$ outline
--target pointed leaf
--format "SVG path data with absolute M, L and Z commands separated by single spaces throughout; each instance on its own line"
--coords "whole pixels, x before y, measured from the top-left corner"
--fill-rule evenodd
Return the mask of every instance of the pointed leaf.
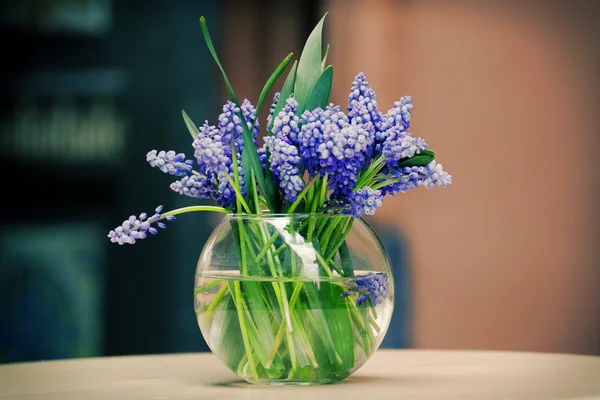
M 254 145 L 254 138 L 246 123 L 242 123 L 244 143 L 249 145 L 245 145 L 243 151 L 248 153 L 247 159 L 248 163 L 242 166 L 246 175 L 251 176 L 249 168 L 254 169 L 254 174 L 270 209 L 275 209 L 272 197 L 272 191 L 267 187 L 265 178 L 261 168 L 256 148 Z M 242 106 L 235 93 L 219 60 L 211 40 L 206 21 L 204 17 L 200 17 L 200 24 L 205 41 L 208 48 L 223 76 L 231 101 L 238 106 Z M 237 114 L 241 121 L 246 121 L 241 109 Z
M 306 106 L 306 110 L 311 111 L 318 107 L 323 109 L 327 106 L 331 90 L 332 85 L 333 71 L 333 67 L 330 65 L 324 70 L 315 84 L 307 101 Z
M 313 30 L 306 42 L 299 60 L 298 68 L 294 90 L 295 96 L 298 102 L 298 116 L 305 110 L 305 106 L 311 91 L 315 84 L 321 74 L 322 50 L 322 30 L 324 21 L 327 15 L 327 12 Z
M 268 127 L 268 131 L 271 132 L 272 126 L 274 121 L 274 117 L 278 115 L 278 114 L 286 104 L 286 101 L 293 93 L 297 71 L 298 63 L 299 62 L 295 61 L 288 75 L 280 92 L 280 96 L 277 103 L 276 107 L 274 111 L 270 126 Z
M 231 101 L 240 106 L 240 104 L 222 66 L 219 60 L 215 50 L 210 36 L 205 18 L 202 16 L 200 20 L 201 29 L 208 49 L 216 63 L 221 72 L 225 82 Z
M 191 135 L 194 140 L 196 139 L 199 133 L 197 126 L 195 125 L 191 119 L 184 110 L 182 110 L 182 114 L 186 125 Z
M 292 57 L 293 57 L 293 53 L 290 53 L 279 65 L 267 81 L 260 94 L 259 99 L 256 106 L 256 115 L 258 115 L 266 98 L 271 88 L 274 84 L 276 80 L 280 77 L 287 68 Z
M 326 64 L 330 49 L 330 44 L 328 44 L 326 48 L 325 54 L 322 61 L 321 65 L 321 69 L 324 70 L 327 64 Z
M 283 73 L 286 69 L 294 53 L 290 53 L 280 64 L 275 70 L 270 77 L 263 88 L 256 106 L 255 116 L 257 117 L 253 124 L 253 129 L 257 122 L 259 113 L 266 98 L 270 90 L 276 81 Z M 271 206 L 269 207 L 272 212 L 277 211 L 272 207 L 276 205 L 276 195 L 277 193 L 270 169 L 266 170 L 265 188 L 260 188 L 265 192 L 266 189 L 266 198 L 271 200 Z M 246 165 L 252 161 L 246 156 L 247 152 L 244 152 L 242 159 L 242 165 Z M 255 175 L 260 174 L 262 179 L 262 168 L 261 171 L 255 171 Z M 249 178 L 249 175 L 246 176 L 246 182 Z M 261 206 L 257 204 L 255 205 L 257 208 Z

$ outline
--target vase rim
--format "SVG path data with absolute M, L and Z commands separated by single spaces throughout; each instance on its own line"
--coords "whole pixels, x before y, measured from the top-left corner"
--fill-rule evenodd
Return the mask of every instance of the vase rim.
M 346 214 L 338 214 L 316 213 L 297 213 L 269 213 L 257 214 L 235 213 L 230 213 L 226 214 L 226 218 L 233 219 L 251 220 L 260 219 L 266 220 L 271 219 L 302 219 L 311 217 L 324 218 L 353 218 L 352 215 Z

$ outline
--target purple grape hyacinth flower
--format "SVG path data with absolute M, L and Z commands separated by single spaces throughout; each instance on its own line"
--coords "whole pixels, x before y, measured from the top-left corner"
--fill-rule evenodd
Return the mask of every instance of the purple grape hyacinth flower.
M 279 186 L 286 200 L 293 203 L 297 198 L 298 193 L 304 188 L 304 182 L 301 176 L 301 172 L 300 168 L 302 159 L 299 156 L 299 150 L 294 144 L 298 139 L 299 127 L 298 129 L 299 119 L 295 114 L 298 103 L 294 98 L 289 98 L 281 112 L 274 118 L 273 125 L 273 136 L 267 136 L 265 139 L 265 150 L 264 152 L 266 160 L 266 148 L 269 152 L 269 161 L 274 180 Z
M 259 131 L 259 123 L 256 117 L 256 110 L 255 108 L 248 99 L 244 99 L 241 106 L 242 113 L 247 123 L 248 130 L 252 130 L 251 131 L 254 141 L 254 145 L 256 146 L 258 145 L 257 138 Z
M 215 192 L 212 186 L 212 182 L 204 175 L 190 175 L 171 183 L 170 188 L 177 193 L 191 197 L 203 199 L 215 198 Z
M 162 204 L 155 209 L 155 214 L 149 217 L 144 212 L 138 216 L 132 215 L 119 226 L 108 233 L 108 237 L 112 243 L 118 243 L 119 245 L 128 244 L 134 244 L 138 240 L 146 238 L 148 233 L 155 235 L 158 233 L 158 229 L 152 224 L 156 224 L 157 228 L 165 229 L 166 227 L 165 223 L 159 222 L 163 208 Z M 173 216 L 169 216 L 166 220 L 171 221 L 176 218 Z
M 385 116 L 383 116 L 381 127 L 381 131 L 384 132 L 391 128 L 395 126 L 400 126 L 407 130 L 410 126 L 410 122 L 412 118 L 412 113 L 413 105 L 411 96 L 402 96 L 399 101 L 394 102 L 394 107 L 387 112 Z
M 311 176 L 318 174 L 322 176 L 328 173 L 333 198 L 345 198 L 351 195 L 355 187 L 358 174 L 364 166 L 369 155 L 374 139 L 372 130 L 366 129 L 364 125 L 356 122 L 350 123 L 346 115 L 332 106 L 324 110 L 318 108 L 311 112 L 307 111 L 303 113 L 301 120 L 303 125 L 299 135 L 300 149 L 301 156 Z
M 236 148 L 236 152 L 239 157 L 238 159 L 241 159 L 241 154 L 244 144 L 242 122 L 237 113 L 240 112 L 240 108 L 230 101 L 227 101 L 222 108 L 223 112 L 218 117 L 219 122 L 218 125 L 220 131 L 222 144 L 226 151 L 226 156 L 231 157 L 232 151 L 232 138 Z
M 254 108 L 246 99 L 241 109 L 229 100 L 223 107 L 223 113 L 219 115 L 219 128 L 221 136 L 221 141 L 225 150 L 225 155 L 227 159 L 225 166 L 217 174 L 215 170 L 215 174 L 218 182 L 219 195 L 217 199 L 218 203 L 226 208 L 230 208 L 234 210 L 236 206 L 235 191 L 225 174 L 228 174 L 232 181 L 235 181 L 234 167 L 232 159 L 233 152 L 231 145 L 232 138 L 235 145 L 237 164 L 241 195 L 246 197 L 245 178 L 243 169 L 241 166 L 242 154 L 244 143 L 242 122 L 237 113 L 241 110 L 245 118 L 252 118 L 252 121 L 246 121 L 249 128 L 255 116 Z
M 277 103 L 280 97 L 280 92 L 277 92 L 274 94 L 273 101 L 270 107 L 269 114 L 267 117 L 267 126 L 268 128 L 271 124 L 272 119 L 277 105 Z
M 352 84 L 349 96 L 348 95 L 349 104 L 347 108 L 349 121 L 352 121 L 360 116 L 360 123 L 371 123 L 375 129 L 380 126 L 383 117 L 377 106 L 375 91 L 368 86 L 368 82 L 364 73 L 360 72 L 355 78 Z
M 356 305 L 359 306 L 364 303 L 368 299 L 370 299 L 372 305 L 375 306 L 383 301 L 389 293 L 389 279 L 387 273 L 379 272 L 375 273 L 371 272 L 371 273 L 357 277 L 355 277 L 349 285 L 348 291 L 342 293 L 342 296 L 349 297 L 352 293 L 356 293 L 359 295 L 356 301 Z
M 425 166 L 404 167 L 400 169 L 392 170 L 392 176 L 400 181 L 384 187 L 381 190 L 386 194 L 395 195 L 399 193 L 405 193 L 417 187 L 424 186 L 429 189 L 437 186 L 446 187 L 452 184 L 452 176 L 444 170 L 442 164 L 438 163 L 435 160 Z
M 288 138 L 290 143 L 295 146 L 298 146 L 298 135 L 300 131 L 299 125 L 300 121 L 299 117 L 296 114 L 298 103 L 293 97 L 286 100 L 286 104 L 274 119 L 273 122 L 272 132 L 274 136 L 282 136 Z
M 422 150 L 426 149 L 428 146 L 424 139 L 418 137 L 414 137 L 408 132 L 404 131 L 397 127 L 394 127 L 389 130 L 389 135 L 382 146 L 381 153 L 387 160 L 388 168 L 393 169 L 398 164 L 399 160 L 406 158 L 410 158 L 417 154 Z
M 377 207 L 381 207 L 383 200 L 383 195 L 381 190 L 372 189 L 370 186 L 366 186 L 355 191 L 354 195 L 348 203 L 349 207 L 348 213 L 352 214 L 355 218 L 359 218 L 365 215 L 374 215 Z
M 159 152 L 156 150 L 151 150 L 146 154 L 146 159 L 150 166 L 159 168 L 162 172 L 177 176 L 187 175 L 192 169 L 193 164 L 193 160 L 186 160 L 185 154 L 181 153 L 177 153 L 173 150 L 167 151 L 162 150 Z
M 223 144 L 219 130 L 214 126 L 210 126 L 206 120 L 204 125 L 199 128 L 199 132 L 197 137 L 192 144 L 195 150 L 194 155 L 196 158 L 201 171 L 206 173 L 207 169 L 217 174 L 220 171 L 227 170 L 227 165 L 230 160 L 225 154 L 227 148 Z

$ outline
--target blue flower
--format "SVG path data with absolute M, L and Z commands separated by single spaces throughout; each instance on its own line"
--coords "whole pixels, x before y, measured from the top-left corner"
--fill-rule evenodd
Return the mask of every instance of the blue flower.
M 227 156 L 231 159 L 232 151 L 232 136 L 236 149 L 236 153 L 238 156 L 238 160 L 241 160 L 241 153 L 244 143 L 242 122 L 237 113 L 240 112 L 240 108 L 230 101 L 228 101 L 222 108 L 223 112 L 219 116 L 219 121 L 218 125 L 220 133 L 221 140 Z
M 132 215 L 119 226 L 113 230 L 110 231 L 107 236 L 112 243 L 118 243 L 119 245 L 128 244 L 134 244 L 138 240 L 146 238 L 148 233 L 155 235 L 158 233 L 158 229 L 154 225 L 161 229 L 165 229 L 166 225 L 159 221 L 161 218 L 162 206 L 158 206 L 155 210 L 155 214 L 148 218 L 147 214 L 143 213 L 138 216 Z M 175 216 L 171 216 L 166 219 L 170 221 L 175 219 Z
M 349 210 L 345 212 L 352 214 L 354 217 L 359 218 L 366 214 L 367 215 L 374 215 L 377 208 L 381 206 L 383 201 L 383 195 L 381 190 L 375 190 L 368 186 L 366 186 L 355 191 L 352 198 L 348 202 Z
M 381 126 L 381 131 L 384 132 L 391 128 L 395 126 L 400 126 L 404 128 L 403 130 L 407 130 L 410 126 L 410 122 L 412 117 L 412 111 L 413 107 L 412 100 L 411 96 L 402 96 L 399 101 L 394 102 L 394 107 L 387 112 L 383 119 Z
M 379 126 L 382 119 L 382 115 L 377 106 L 375 91 L 368 86 L 368 82 L 364 73 L 360 72 L 353 81 L 350 93 L 348 97 L 349 101 L 348 109 L 348 117 L 351 122 L 360 117 L 359 123 L 372 124 L 374 129 Z
M 269 161 L 274 180 L 279 186 L 286 200 L 292 202 L 296 200 L 298 193 L 304 188 L 304 182 L 301 176 L 300 166 L 302 159 L 300 158 L 298 149 L 294 143 L 298 141 L 299 127 L 298 129 L 299 119 L 295 114 L 297 107 L 297 101 L 290 97 L 282 110 L 275 118 L 273 122 L 273 135 L 265 137 L 265 146 L 269 153 Z M 266 160 L 266 149 L 263 153 Z
M 232 181 L 235 182 L 234 164 L 230 162 L 227 172 L 222 171 L 217 174 L 218 190 L 218 194 L 216 201 L 222 206 L 236 211 L 236 194 L 234 188 L 224 174 L 228 174 Z M 240 191 L 243 197 L 246 197 L 245 180 L 245 175 L 241 163 L 238 166 L 238 174 L 240 186 Z
M 227 170 L 227 165 L 232 161 L 225 155 L 226 149 L 221 139 L 220 132 L 215 126 L 209 126 L 207 121 L 203 126 L 199 128 L 199 134 L 192 144 L 195 150 L 194 154 L 200 167 L 201 171 L 206 173 L 206 169 L 217 173 L 220 171 Z
M 395 195 L 399 193 L 405 193 L 415 188 L 422 186 L 430 189 L 436 186 L 446 187 L 452 184 L 452 176 L 443 170 L 443 166 L 434 160 L 425 166 L 417 167 L 406 167 L 392 171 L 392 176 L 399 181 L 382 188 L 385 194 Z
M 266 171 L 266 164 L 267 160 L 266 147 L 266 142 L 265 142 L 262 147 L 258 148 L 257 151 L 258 156 L 260 165 L 263 172 L 264 174 Z
M 427 148 L 427 143 L 421 138 L 415 138 L 409 133 L 396 126 L 389 130 L 388 137 L 383 144 L 381 152 L 383 156 L 387 159 L 388 168 L 394 168 L 398 163 L 400 159 L 413 157 L 414 155 Z
M 237 114 L 241 110 L 249 128 L 255 117 L 254 107 L 249 102 L 245 100 L 241 109 L 233 103 L 229 100 L 223 107 L 223 113 L 219 115 L 219 129 L 223 146 L 227 160 L 224 166 L 215 174 L 218 182 L 219 195 L 217 200 L 223 207 L 235 210 L 236 206 L 235 196 L 236 196 L 234 189 L 225 175 L 228 173 L 232 181 L 235 181 L 234 176 L 234 168 L 232 158 L 232 149 L 231 145 L 232 137 L 235 145 L 241 195 L 246 197 L 245 180 L 244 172 L 241 166 L 243 146 L 244 146 L 243 131 L 242 121 Z
M 317 174 L 323 175 L 328 174 L 331 188 L 334 192 L 331 197 L 338 198 L 349 197 L 356 186 L 357 175 L 365 165 L 373 144 L 373 131 L 365 128 L 363 124 L 349 122 L 347 117 L 333 105 L 324 110 L 318 108 L 311 112 L 307 111 L 302 115 L 303 126 L 299 135 L 300 149 L 301 156 L 311 177 Z
M 156 150 L 152 150 L 146 154 L 146 159 L 150 166 L 159 168 L 162 172 L 177 176 L 187 175 L 192 170 L 193 160 L 186 160 L 185 154 L 176 152 L 171 150 L 166 152 L 163 150 L 159 152 Z
M 277 103 L 280 97 L 280 92 L 276 92 L 274 95 L 273 102 L 270 107 L 269 114 L 267 117 L 267 126 L 268 128 L 271 124 L 271 121 L 277 105 Z
M 214 198 L 216 194 L 214 190 L 212 182 L 208 178 L 207 176 L 198 174 L 184 177 L 180 180 L 173 182 L 170 186 L 171 189 L 177 193 L 191 197 L 203 199 Z
M 296 166 L 289 164 L 284 164 L 279 171 L 278 179 L 279 186 L 283 193 L 286 200 L 292 202 L 296 201 L 298 195 L 304 187 L 304 182 L 300 175 L 300 170 Z
M 247 125 L 249 132 L 250 130 L 254 139 L 254 145 L 257 146 L 258 144 L 256 139 L 259 133 L 259 123 L 256 119 L 256 112 L 255 108 L 248 99 L 244 99 L 240 108 L 241 108 L 242 113 L 247 122 Z
M 298 135 L 300 131 L 299 125 L 300 121 L 299 117 L 296 114 L 298 103 L 293 97 L 286 100 L 286 104 L 274 119 L 272 130 L 273 135 L 287 137 L 290 143 L 297 147 L 298 144 Z
M 368 299 L 370 299 L 372 305 L 375 306 L 383 301 L 387 296 L 389 292 L 389 279 L 387 274 L 382 272 L 375 273 L 371 273 L 354 278 L 348 286 L 348 291 L 342 293 L 342 296 L 349 296 L 353 293 L 357 293 L 358 295 L 356 303 L 358 307 Z

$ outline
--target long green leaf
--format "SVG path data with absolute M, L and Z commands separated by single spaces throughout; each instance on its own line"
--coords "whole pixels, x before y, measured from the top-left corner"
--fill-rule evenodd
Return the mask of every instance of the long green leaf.
M 327 14 L 325 14 L 310 34 L 306 42 L 299 60 L 294 92 L 296 100 L 298 101 L 298 116 L 305 110 L 305 106 L 311 91 L 315 84 L 321 74 L 322 52 L 322 32 L 323 24 Z
M 272 198 L 272 193 L 267 187 L 258 156 L 256 147 L 254 145 L 254 139 L 246 123 L 242 123 L 244 143 L 248 145 L 243 150 L 248 153 L 247 159 L 250 165 L 242 165 L 246 176 L 251 174 L 248 168 L 252 168 L 255 176 L 264 195 L 269 208 L 275 210 L 275 205 Z M 217 54 L 212 43 L 206 22 L 205 17 L 200 17 L 200 23 L 203 35 L 207 46 L 221 72 L 225 82 L 231 101 L 238 106 L 242 106 L 235 93 L 218 58 Z M 241 110 L 237 114 L 241 121 L 245 122 L 246 120 Z
M 353 265 L 348 246 L 347 247 L 346 241 L 343 241 L 339 249 L 340 258 L 342 266 L 343 274 L 346 277 L 350 277 L 354 276 L 354 272 Z
M 295 61 L 284 83 L 280 92 L 280 96 L 278 100 L 269 126 L 268 127 L 268 134 L 272 135 L 272 128 L 275 118 L 286 104 L 286 101 L 293 93 L 297 70 L 298 62 Z M 266 173 L 267 181 L 272 183 L 273 187 L 273 193 L 272 197 L 274 205 L 279 205 L 279 199 L 280 197 L 279 192 L 275 187 L 270 166 L 269 158 L 270 156 L 268 149 L 267 150 Z M 280 208 L 272 208 L 270 206 L 271 212 L 280 212 Z
M 261 92 L 256 106 L 256 110 L 255 114 L 257 117 L 252 127 L 254 127 L 257 121 L 259 113 L 266 98 L 270 90 L 276 81 L 283 73 L 287 68 L 294 53 L 290 53 L 279 65 L 275 70 L 267 81 Z M 267 198 L 271 199 L 272 204 L 269 208 L 273 213 L 279 211 L 273 208 L 278 203 L 277 199 L 278 195 L 270 168 L 266 168 L 266 178 L 265 183 L 267 194 Z M 243 164 L 245 166 L 247 157 L 243 157 Z M 257 208 L 261 206 L 257 204 L 255 205 Z M 266 128 L 270 131 L 270 126 Z
M 270 133 L 271 131 L 275 116 L 282 110 L 285 105 L 287 100 L 293 93 L 297 71 L 298 63 L 299 62 L 295 61 L 284 83 L 280 92 L 280 96 L 276 105 L 270 125 L 268 129 Z
M 188 129 L 191 135 L 194 140 L 196 139 L 199 133 L 197 126 L 195 125 L 191 119 L 183 109 L 182 112 L 183 118 Z
M 330 65 L 322 72 L 319 78 L 315 84 L 307 101 L 306 106 L 306 110 L 311 111 L 318 107 L 324 109 L 328 103 L 332 85 L 333 71 L 333 67 Z
M 221 72 L 225 82 L 231 101 L 238 105 L 241 105 L 238 100 L 229 81 L 222 65 L 220 62 L 211 39 L 206 21 L 206 19 L 201 15 L 200 20 L 201 29 L 208 49 L 216 63 Z
M 293 53 L 290 53 L 279 65 L 275 70 L 267 81 L 261 92 L 259 99 L 256 106 L 256 115 L 258 115 L 267 96 L 271 88 L 274 84 L 276 80 L 280 77 L 287 68 L 293 56 Z
M 327 60 L 330 50 L 330 44 L 328 44 L 326 48 L 325 54 L 322 61 L 321 65 L 321 69 L 323 70 L 325 69 L 327 64 Z

